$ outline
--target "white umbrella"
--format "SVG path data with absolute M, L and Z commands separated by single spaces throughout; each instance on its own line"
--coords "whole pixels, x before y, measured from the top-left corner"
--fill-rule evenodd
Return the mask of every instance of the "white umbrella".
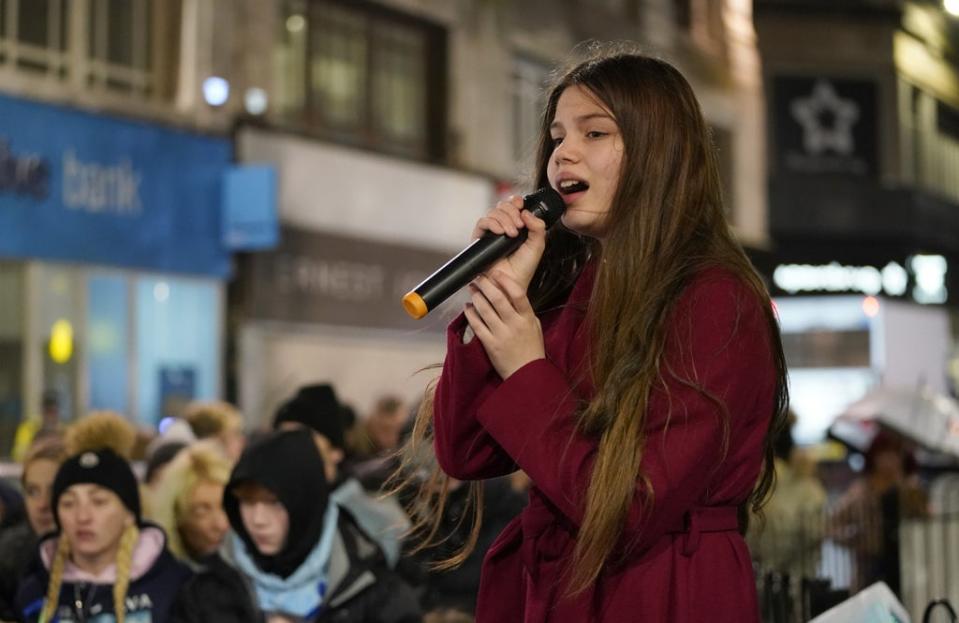
M 861 399 L 851 404 L 839 415 L 830 428 L 830 434 L 862 451 L 866 451 L 882 425 L 913 441 L 925 449 L 959 457 L 959 404 L 951 398 L 925 390 L 915 390 L 887 387 L 880 387 L 870 391 Z

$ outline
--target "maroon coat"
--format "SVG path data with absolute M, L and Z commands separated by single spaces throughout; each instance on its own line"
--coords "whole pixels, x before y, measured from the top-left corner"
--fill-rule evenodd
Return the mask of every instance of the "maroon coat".
M 750 554 L 736 527 L 736 506 L 744 502 L 755 485 L 762 464 L 762 445 L 773 410 L 776 374 L 769 333 L 761 305 L 735 276 L 718 268 L 697 274 L 681 296 L 670 319 L 664 359 L 680 378 L 693 379 L 727 405 L 728 420 L 716 405 L 685 384 L 667 380 L 668 391 L 653 391 L 648 409 L 642 470 L 655 490 L 652 503 L 639 487 L 624 530 L 623 543 L 635 544 L 625 563 L 609 567 L 591 588 L 574 598 L 565 597 L 562 581 L 584 511 L 584 495 L 598 443 L 575 432 L 573 412 L 594 390 L 583 377 L 586 332 L 583 313 L 592 288 L 593 270 L 588 266 L 564 307 L 542 314 L 546 358 L 531 362 L 502 382 L 477 338 L 462 344 L 465 319 L 461 316 L 450 325 L 447 356 L 435 400 L 435 449 L 441 467 L 453 477 L 464 480 L 485 479 L 523 469 L 532 480 L 528 506 L 500 535 L 486 554 L 477 604 L 477 623 L 571 623 L 635 621 L 664 622 L 758 622 L 759 618 Z M 729 423 L 728 451 L 722 456 L 724 421 Z

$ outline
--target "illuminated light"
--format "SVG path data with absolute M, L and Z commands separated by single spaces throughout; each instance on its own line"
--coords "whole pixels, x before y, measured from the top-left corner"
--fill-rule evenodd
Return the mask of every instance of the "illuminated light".
M 205 101 L 212 106 L 220 106 L 226 103 L 229 98 L 230 88 L 229 82 L 224 78 L 216 76 L 212 76 L 205 79 L 202 87 Z
M 834 262 L 824 266 L 787 264 L 777 266 L 773 275 L 773 280 L 777 287 L 791 294 L 807 291 L 845 292 L 854 291 L 869 295 L 879 294 L 883 287 L 883 275 L 877 268 L 870 266 L 845 266 Z
M 73 331 L 72 326 L 69 321 L 63 319 L 59 319 L 52 325 L 49 343 L 49 355 L 54 362 L 60 364 L 64 364 L 68 362 L 72 356 L 73 352 Z
M 890 262 L 881 271 L 883 290 L 888 294 L 892 296 L 903 296 L 907 290 L 909 277 L 905 268 L 895 262 Z
M 880 310 L 880 304 L 878 299 L 872 296 L 868 296 L 863 299 L 862 306 L 863 311 L 866 316 L 874 319 L 878 314 Z
M 952 16 L 959 17 L 959 0 L 944 0 L 943 5 L 945 10 Z
M 302 31 L 306 25 L 306 20 L 302 15 L 294 14 L 287 18 L 286 23 L 286 29 L 292 33 L 297 33 Z
M 944 303 L 948 295 L 945 283 L 945 279 L 948 269 L 947 259 L 940 255 L 917 255 L 910 258 L 909 264 L 915 275 L 915 285 L 912 292 L 913 299 L 920 304 L 929 304 Z
M 158 431 L 160 435 L 163 435 L 175 421 L 175 418 L 171 417 L 164 417 L 159 421 L 158 426 Z
M 255 87 L 247 90 L 244 97 L 244 105 L 247 112 L 252 115 L 261 115 L 266 111 L 268 104 L 268 97 L 266 91 L 260 88 Z
M 161 281 L 154 286 L 153 293 L 154 299 L 158 302 L 163 303 L 167 301 L 169 297 L 170 291 L 169 285 L 165 282 Z

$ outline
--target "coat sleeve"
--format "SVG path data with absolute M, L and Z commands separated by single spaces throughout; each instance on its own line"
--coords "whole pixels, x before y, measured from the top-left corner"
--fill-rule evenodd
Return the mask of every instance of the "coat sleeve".
M 654 543 L 665 533 L 682 524 L 684 512 L 703 503 L 723 456 L 721 441 L 729 423 L 729 447 L 725 458 L 743 461 L 743 456 L 752 457 L 741 487 L 743 500 L 754 484 L 761 460 L 761 445 L 772 411 L 772 399 L 775 379 L 766 321 L 759 303 L 733 278 L 694 281 L 680 298 L 670 320 L 662 367 L 665 389 L 651 392 L 646 421 L 647 438 L 640 467 L 654 494 L 638 483 L 622 536 L 641 549 Z M 548 359 L 539 359 L 521 368 L 490 394 L 478 410 L 478 420 L 506 453 L 527 473 L 537 488 L 577 527 L 581 524 L 585 506 L 585 495 L 599 442 L 577 432 L 573 416 L 577 406 L 569 378 Z M 695 388 L 697 384 L 726 404 L 728 419 L 716 405 Z
M 517 470 L 517 466 L 511 457 L 477 420 L 477 410 L 497 389 L 502 383 L 479 340 L 475 338 L 464 345 L 463 334 L 467 326 L 465 316 L 461 315 L 449 326 L 447 333 L 447 354 L 435 394 L 433 428 L 435 453 L 440 466 L 449 475 L 460 480 L 477 480 L 505 475 Z

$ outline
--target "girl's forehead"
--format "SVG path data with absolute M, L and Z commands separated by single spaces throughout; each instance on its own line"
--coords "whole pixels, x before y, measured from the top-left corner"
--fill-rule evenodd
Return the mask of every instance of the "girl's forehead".
M 607 117 L 615 121 L 613 114 L 605 104 L 590 90 L 579 85 L 573 85 L 566 88 L 560 96 L 553 114 L 553 122 L 558 123 L 562 121 L 575 122 L 579 118 L 592 118 Z

